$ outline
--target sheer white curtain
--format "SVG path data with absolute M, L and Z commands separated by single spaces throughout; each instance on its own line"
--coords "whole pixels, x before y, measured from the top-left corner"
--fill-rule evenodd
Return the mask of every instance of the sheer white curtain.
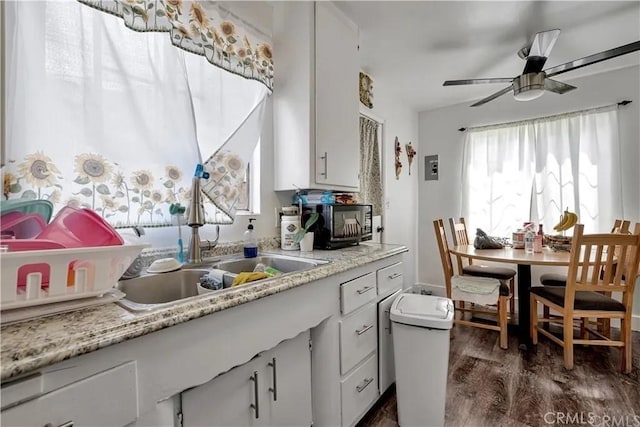
M 169 205 L 175 202 L 188 203 L 192 175 L 197 162 L 210 158 L 253 113 L 262 111 L 269 90 L 261 82 L 248 80 L 211 65 L 203 58 L 175 48 L 164 34 L 140 33 L 127 29 L 119 19 L 76 2 L 30 1 L 6 3 L 7 77 L 7 166 L 2 169 L 9 197 L 40 198 L 52 201 L 56 210 L 67 204 L 92 208 L 117 227 L 135 224 L 150 226 L 171 224 Z M 209 167 L 231 171 L 242 179 L 247 165 L 237 162 L 234 154 Z M 233 205 L 227 210 L 208 208 L 207 222 L 232 223 Z M 245 130 L 242 145 L 255 146 L 261 129 L 261 120 L 253 121 L 253 130 Z
M 551 119 L 541 120 L 536 123 L 536 168 L 534 201 L 532 211 L 532 221 L 548 224 L 547 231 L 551 232 L 550 227 L 557 222 L 565 208 L 578 214 L 580 223 L 584 224 L 587 232 L 609 231 L 615 219 L 622 216 L 622 198 L 620 152 L 620 144 L 618 134 L 617 107 Z
M 514 229 L 514 224 L 519 224 L 529 219 L 529 209 L 534 168 L 534 159 L 533 126 L 527 123 L 515 126 L 503 127 L 488 130 L 468 131 L 463 150 L 462 189 L 462 214 L 466 219 L 471 235 L 475 234 L 475 229 L 480 228 L 491 235 L 506 236 Z
M 546 232 L 553 232 L 552 227 L 565 209 L 576 212 L 587 230 L 592 232 L 609 230 L 615 218 L 621 216 L 622 204 L 617 109 L 613 107 L 511 124 L 473 129 L 468 132 L 464 145 L 461 214 L 466 217 L 470 228 L 478 227 L 492 235 L 507 236 L 526 221 L 544 224 Z

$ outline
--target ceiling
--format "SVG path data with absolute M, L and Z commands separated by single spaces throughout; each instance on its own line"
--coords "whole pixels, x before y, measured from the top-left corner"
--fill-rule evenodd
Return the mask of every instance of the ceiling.
M 360 33 L 360 59 L 362 70 L 373 78 L 374 104 L 376 83 L 392 89 L 401 102 L 419 112 L 460 103 L 471 103 L 504 88 L 505 84 L 492 84 L 442 87 L 442 83 L 449 79 L 504 77 L 514 77 L 522 72 L 524 61 L 517 56 L 517 50 L 528 45 L 536 32 L 558 28 L 562 31 L 546 64 L 546 68 L 629 43 L 640 40 L 640 1 L 502 1 L 496 2 L 468 1 L 339 1 L 335 4 L 358 25 Z M 640 51 L 559 75 L 554 79 L 569 83 L 577 77 L 623 67 L 640 64 Z

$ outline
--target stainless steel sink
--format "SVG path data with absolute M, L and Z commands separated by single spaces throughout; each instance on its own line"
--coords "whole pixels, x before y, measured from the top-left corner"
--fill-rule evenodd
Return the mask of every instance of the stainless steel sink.
M 119 304 L 134 311 L 142 311 L 155 309 L 170 305 L 176 301 L 191 297 L 198 295 L 197 283 L 199 282 L 200 278 L 209 272 L 205 269 L 184 269 L 167 273 L 144 275 L 136 278 L 119 281 L 116 288 L 125 293 L 124 299 L 118 301 Z
M 153 310 L 172 305 L 178 301 L 198 295 L 198 283 L 201 277 L 207 274 L 211 268 L 227 271 L 223 276 L 223 287 L 227 288 L 231 286 L 234 279 L 240 272 L 252 272 L 259 263 L 277 270 L 284 274 L 306 270 L 329 262 L 322 260 L 307 259 L 275 254 L 266 254 L 253 258 L 245 258 L 237 256 L 191 266 L 185 266 L 180 270 L 167 273 L 155 274 L 148 274 L 132 279 L 120 280 L 116 286 L 117 289 L 125 293 L 125 297 L 117 302 L 122 306 L 132 311 L 144 311 Z
M 306 259 L 283 255 L 270 254 L 267 254 L 252 258 L 236 258 L 223 260 L 213 263 L 212 267 L 218 269 L 224 270 L 235 275 L 242 272 L 252 272 L 258 264 L 263 264 L 264 266 L 271 267 L 283 273 L 288 273 L 306 270 L 328 262 L 322 260 Z

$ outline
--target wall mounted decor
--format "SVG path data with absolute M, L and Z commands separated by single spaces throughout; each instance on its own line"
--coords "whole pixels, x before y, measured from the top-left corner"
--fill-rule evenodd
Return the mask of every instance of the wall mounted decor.
M 405 150 L 407 155 L 408 161 L 408 174 L 411 175 L 411 167 L 413 159 L 416 154 L 416 152 L 412 146 L 410 141 L 409 143 L 405 145 Z
M 395 168 L 396 178 L 398 181 L 401 171 L 402 167 L 402 163 L 400 159 L 400 155 L 402 151 L 402 148 L 397 136 L 395 138 Z
M 360 102 L 369 108 L 373 108 L 373 102 L 372 104 L 373 97 L 372 88 L 373 90 L 372 81 L 370 76 L 360 71 L 359 76 L 359 92 Z

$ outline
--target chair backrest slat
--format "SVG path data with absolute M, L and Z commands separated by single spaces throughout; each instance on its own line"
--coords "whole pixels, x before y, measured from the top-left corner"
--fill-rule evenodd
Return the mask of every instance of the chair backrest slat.
M 584 228 L 582 224 L 578 224 L 575 229 L 572 244 L 565 296 L 565 306 L 572 306 L 576 288 L 586 289 L 602 292 L 619 291 L 623 293 L 633 293 L 635 279 L 640 267 L 640 224 L 636 224 L 633 234 L 617 232 L 606 234 L 583 234 Z M 630 303 L 631 299 L 630 295 L 623 295 L 623 301 Z
M 435 235 L 443 268 L 447 294 L 449 297 L 451 294 L 451 278 L 454 274 L 453 265 L 447 241 L 444 223 L 442 219 L 438 219 L 433 221 Z
M 465 221 L 462 217 L 458 219 L 458 223 L 457 224 L 453 218 L 449 218 L 449 222 L 453 239 L 453 244 L 457 246 L 458 245 L 466 245 L 470 244 L 467 230 Z

